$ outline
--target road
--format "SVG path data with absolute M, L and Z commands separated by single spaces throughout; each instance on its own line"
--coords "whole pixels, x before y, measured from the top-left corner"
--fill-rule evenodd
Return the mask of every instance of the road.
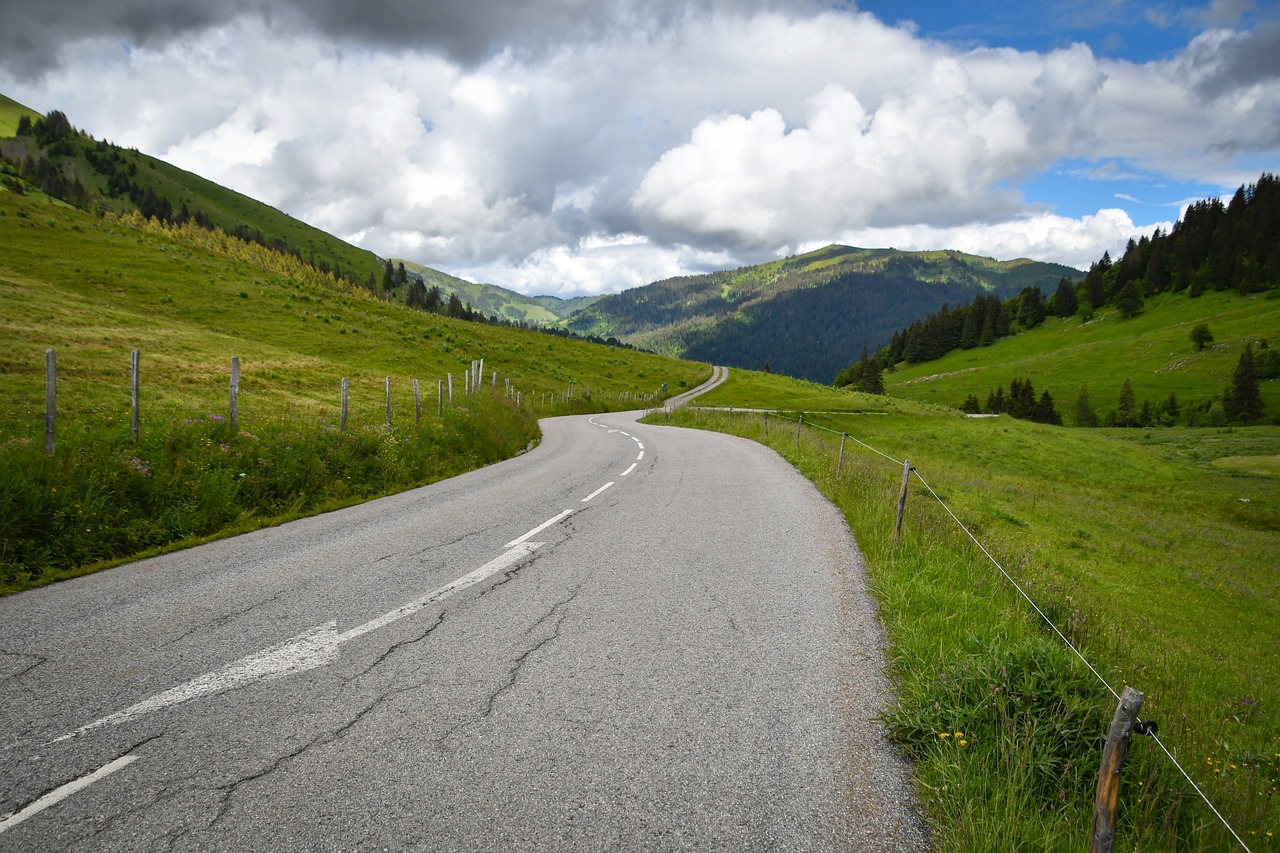
M 540 446 L 513 460 L 360 506 L 137 563 L 0 600 L 0 850 L 59 850 L 920 849 L 928 844 L 913 807 L 907 772 L 871 721 L 886 693 L 880 637 L 856 547 L 837 511 L 773 452 L 732 436 L 636 424 L 637 412 L 545 420 Z

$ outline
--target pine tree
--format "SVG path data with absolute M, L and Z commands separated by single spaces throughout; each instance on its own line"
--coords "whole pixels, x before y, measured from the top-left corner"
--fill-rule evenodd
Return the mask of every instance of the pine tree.
M 1223 406 L 1227 417 L 1232 420 L 1247 423 L 1259 419 L 1263 413 L 1263 408 L 1258 380 L 1254 364 L 1251 343 L 1246 345 L 1233 374 L 1233 380 L 1224 397 Z
M 1076 420 L 1077 426 L 1089 428 L 1098 426 L 1098 418 L 1092 407 L 1089 396 L 1087 385 L 1082 385 L 1076 403 Z
M 1049 390 L 1044 390 L 1034 409 L 1031 419 L 1036 422 L 1054 425 L 1062 425 L 1062 419 L 1057 410 Z
M 1140 313 L 1143 307 L 1143 301 L 1140 288 L 1136 280 L 1129 280 L 1121 289 L 1117 295 L 1115 304 L 1120 313 L 1127 318 L 1131 318 Z
M 961 404 L 960 410 L 969 414 L 978 414 L 982 412 L 982 408 L 975 394 L 970 393 Z
M 1116 415 L 1116 426 L 1131 427 L 1135 425 L 1136 415 L 1135 410 L 1135 398 L 1130 379 L 1126 378 L 1122 387 L 1119 397 Z
M 1050 301 L 1048 310 L 1050 314 L 1060 317 L 1071 317 L 1078 311 L 1078 302 L 1075 285 L 1070 279 L 1063 277 L 1060 281 L 1058 287 Z
M 1003 414 L 1006 410 L 1006 401 L 1003 386 L 999 386 L 994 392 L 989 392 L 986 403 L 983 408 L 984 412 L 988 414 Z

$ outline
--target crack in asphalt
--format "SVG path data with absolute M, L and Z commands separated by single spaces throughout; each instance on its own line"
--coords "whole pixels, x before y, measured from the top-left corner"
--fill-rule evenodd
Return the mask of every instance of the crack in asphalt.
M 164 648 L 180 642 L 185 639 L 197 633 L 216 630 L 253 611 L 277 602 L 285 594 L 286 590 L 279 590 L 273 595 L 238 611 L 227 613 L 207 622 L 192 627 L 177 637 L 155 646 L 156 649 Z
M 203 790 L 220 795 L 222 801 L 218 811 L 201 831 L 210 830 L 226 817 L 237 792 L 245 785 L 268 776 L 312 749 L 337 742 L 372 712 L 401 694 L 420 690 L 429 684 L 429 680 L 422 680 L 415 683 L 393 687 L 381 693 L 357 711 L 345 722 L 317 734 L 296 749 L 277 756 L 264 767 L 225 784 Z M 443 624 L 446 614 L 442 611 L 433 622 L 425 627 L 420 634 L 393 643 L 373 661 L 359 672 L 342 680 L 342 691 L 377 668 L 396 652 L 425 640 Z
M 38 654 L 25 652 L 16 652 L 0 649 L 0 655 L 7 657 L 34 659 L 36 662 L 19 671 L 6 675 L 2 678 L 0 678 L 0 682 L 18 679 L 40 666 L 48 662 L 50 658 Z

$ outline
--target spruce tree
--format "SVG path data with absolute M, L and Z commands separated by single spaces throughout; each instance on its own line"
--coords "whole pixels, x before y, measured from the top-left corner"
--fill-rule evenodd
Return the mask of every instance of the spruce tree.
M 1136 280 L 1129 280 L 1121 289 L 1117 295 L 1115 304 L 1117 308 L 1124 317 L 1131 318 L 1140 313 L 1143 307 L 1143 301 L 1139 285 Z
M 1233 380 L 1224 397 L 1223 405 L 1226 416 L 1231 420 L 1246 423 L 1259 419 L 1263 413 L 1263 408 L 1258 380 L 1254 364 L 1251 344 L 1246 344 L 1233 374 Z
M 1062 425 L 1062 419 L 1056 408 L 1050 392 L 1046 389 L 1041 395 L 1033 411 L 1032 420 L 1037 422 L 1054 425 Z
M 1087 385 L 1082 385 L 1076 402 L 1076 420 L 1077 426 L 1089 428 L 1098 426 L 1099 422 L 1098 418 L 1092 407 L 1089 396 Z
M 1136 416 L 1135 409 L 1135 398 L 1130 379 L 1126 378 L 1122 387 L 1119 397 L 1116 415 L 1116 426 L 1131 427 L 1135 425 Z

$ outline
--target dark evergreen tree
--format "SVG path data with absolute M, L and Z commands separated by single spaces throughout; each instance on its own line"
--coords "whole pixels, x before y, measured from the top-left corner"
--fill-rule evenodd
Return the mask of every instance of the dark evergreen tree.
M 1064 277 L 1060 281 L 1058 287 L 1049 303 L 1048 312 L 1054 316 L 1063 317 L 1070 317 L 1075 315 L 1078 309 L 1078 303 L 1075 285 L 1070 279 Z
M 1047 388 L 1041 395 L 1033 410 L 1031 419 L 1036 422 L 1054 425 L 1062 425 L 1062 419 Z
M 982 412 L 982 407 L 975 394 L 970 393 L 961 404 L 960 410 L 969 414 L 978 414 Z
M 1259 384 L 1255 368 L 1251 344 L 1246 344 L 1233 374 L 1232 383 L 1224 395 L 1223 408 L 1228 419 L 1239 422 L 1248 423 L 1261 418 L 1263 410 Z
M 1036 406 L 1036 399 L 1034 387 L 1030 379 L 1021 380 L 1015 377 L 1011 382 L 1006 407 L 1006 412 L 1014 418 L 1025 419 L 1032 419 Z
M 1042 323 L 1046 315 L 1046 307 L 1042 292 L 1038 287 L 1024 288 L 1019 298 L 1019 305 L 1017 319 L 1025 328 L 1032 328 Z
M 1006 400 L 1003 386 L 999 386 L 996 390 L 989 393 L 988 397 L 982 411 L 988 414 L 1002 414 L 1006 412 Z
M 1120 392 L 1116 414 L 1116 426 L 1127 427 L 1136 426 L 1135 398 L 1130 379 L 1126 378 Z
M 1125 318 L 1131 318 L 1140 313 L 1144 305 L 1138 280 L 1129 280 L 1122 288 L 1116 296 L 1115 303 L 1117 309 Z
M 1086 385 L 1082 385 L 1076 403 L 1076 424 L 1080 427 L 1097 427 L 1099 423 L 1098 418 L 1092 407 L 1087 387 Z

